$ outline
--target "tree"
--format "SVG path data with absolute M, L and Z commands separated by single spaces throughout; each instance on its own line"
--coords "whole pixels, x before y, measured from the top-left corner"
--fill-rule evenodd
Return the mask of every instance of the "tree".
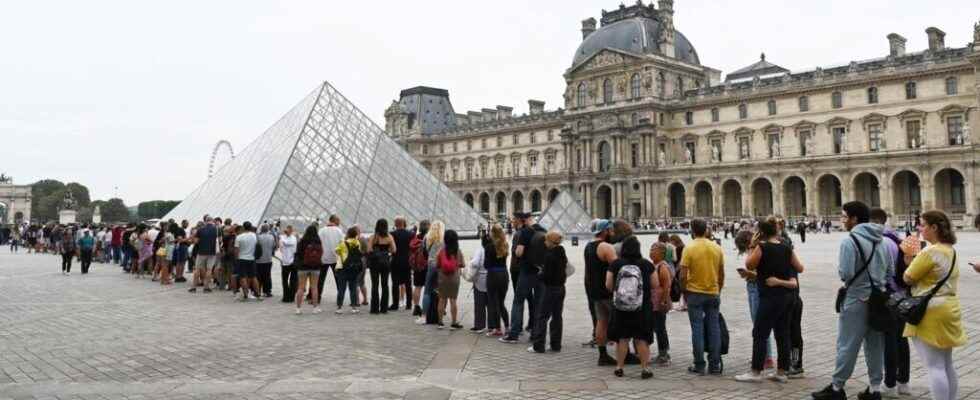
M 32 185 L 32 217 L 41 222 L 54 221 L 58 220 L 58 208 L 64 194 L 65 186 L 61 181 L 47 179 L 36 182 Z
M 142 220 L 162 218 L 180 203 L 179 201 L 173 201 L 156 200 L 139 203 L 138 206 L 138 217 Z
M 129 221 L 129 213 L 127 208 L 122 199 L 116 198 L 112 198 L 100 205 L 100 209 L 103 221 L 110 222 L 125 222 Z

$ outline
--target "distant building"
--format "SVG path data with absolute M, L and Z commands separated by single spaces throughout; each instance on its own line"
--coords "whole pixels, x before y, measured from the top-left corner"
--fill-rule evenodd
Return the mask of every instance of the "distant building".
M 0 180 L 0 225 L 5 225 L 15 223 L 30 222 L 31 214 L 32 189 L 31 185 L 14 185 L 10 179 Z
M 541 211 L 562 187 L 572 190 L 594 216 L 645 220 L 702 217 L 730 219 L 772 214 L 837 217 L 841 203 L 855 199 L 884 208 L 900 218 L 921 209 L 941 208 L 957 218 L 969 218 L 978 211 L 977 147 L 971 133 L 980 129 L 978 86 L 980 79 L 980 24 L 975 25 L 973 42 L 964 47 L 946 47 L 945 33 L 934 27 L 927 28 L 928 50 L 905 51 L 906 39 L 894 33 L 887 36 L 888 53 L 877 58 L 792 72 L 760 56 L 757 62 L 721 77 L 721 71 L 702 65 L 693 44 L 673 26 L 673 0 L 660 0 L 658 6 L 635 3 L 582 21 L 582 41 L 565 73 L 564 108 L 546 112 L 542 101 L 529 100 L 529 113 L 514 117 L 512 107 L 500 106 L 459 114 L 453 110 L 447 90 L 424 87 L 406 89 L 385 111 L 387 133 L 401 143 L 425 166 L 479 211 L 495 217 L 516 210 Z

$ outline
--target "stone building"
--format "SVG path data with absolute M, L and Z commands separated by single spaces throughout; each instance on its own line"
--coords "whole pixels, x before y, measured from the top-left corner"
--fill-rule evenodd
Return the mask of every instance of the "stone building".
M 0 179 L 0 226 L 14 223 L 29 222 L 31 217 L 32 186 L 28 185 L 14 185 L 10 179 Z
M 920 209 L 940 208 L 960 219 L 977 214 L 977 148 L 971 134 L 980 128 L 980 22 L 974 28 L 973 41 L 964 47 L 947 47 L 943 31 L 933 27 L 924 30 L 930 47 L 921 51 L 905 51 L 906 38 L 892 32 L 882 42 L 883 56 L 802 71 L 790 71 L 761 56 L 758 62 L 728 74 L 721 81 L 721 71 L 702 65 L 694 46 L 673 25 L 673 0 L 659 0 L 657 7 L 639 2 L 582 21 L 582 41 L 564 75 L 566 85 L 563 108 L 546 112 L 542 101 L 529 100 L 529 113 L 515 117 L 511 107 L 499 106 L 456 114 L 445 90 L 421 87 L 406 90 L 386 109 L 386 131 L 476 209 L 493 217 L 515 210 L 541 211 L 561 188 L 572 190 L 595 217 L 622 217 L 638 221 L 698 217 L 729 219 L 771 214 L 837 217 L 841 203 L 855 199 L 884 208 L 899 218 Z

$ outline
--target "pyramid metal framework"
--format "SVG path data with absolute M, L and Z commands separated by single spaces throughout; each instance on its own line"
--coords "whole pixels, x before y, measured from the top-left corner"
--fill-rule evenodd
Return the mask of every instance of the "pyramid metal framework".
M 539 224 L 546 229 L 550 230 L 554 229 L 562 233 L 565 237 L 576 236 L 587 236 L 591 234 L 591 224 L 592 220 L 590 215 L 568 191 L 562 190 L 551 203 L 546 210 L 542 212 L 538 220 Z
M 331 214 L 338 214 L 344 226 L 357 224 L 370 231 L 379 217 L 391 220 L 398 215 L 406 217 L 410 223 L 424 219 L 443 221 L 448 229 L 471 233 L 486 222 L 477 212 L 431 174 L 331 85 L 325 82 L 314 90 L 232 160 L 225 164 L 167 215 L 165 219 L 197 221 L 206 215 L 253 223 L 278 221 L 302 229 L 315 220 L 323 220 Z

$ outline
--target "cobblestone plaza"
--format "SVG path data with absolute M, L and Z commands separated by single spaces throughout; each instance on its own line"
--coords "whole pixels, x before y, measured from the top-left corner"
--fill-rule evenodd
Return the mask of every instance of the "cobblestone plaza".
M 724 377 L 691 376 L 685 370 L 691 359 L 690 331 L 686 314 L 668 314 L 673 365 L 654 369 L 654 380 L 640 381 L 638 367 L 626 368 L 626 378 L 614 378 L 611 368 L 595 367 L 596 350 L 578 345 L 589 338 L 590 324 L 581 282 L 582 248 L 565 245 L 579 271 L 569 281 L 565 310 L 564 346 L 561 353 L 529 354 L 525 335 L 519 345 L 507 345 L 481 335 L 415 325 L 408 310 L 384 316 L 323 313 L 294 316 L 291 306 L 272 299 L 262 302 L 241 303 L 226 292 L 188 294 L 183 284 L 165 287 L 148 280 L 135 280 L 115 266 L 95 264 L 90 275 L 59 275 L 59 259 L 52 255 L 11 254 L 5 247 L 0 254 L 0 399 L 401 399 L 610 399 L 614 398 L 701 399 L 805 399 L 829 382 L 834 362 L 836 327 L 833 299 L 839 282 L 835 274 L 838 234 L 812 235 L 796 248 L 807 269 L 801 280 L 804 303 L 804 363 L 807 378 L 785 383 L 746 384 L 733 382 L 732 376 L 748 370 L 751 342 L 746 292 L 734 269 L 743 262 L 734 254 L 732 240 L 725 240 L 727 280 L 722 297 L 722 310 L 728 322 L 732 341 Z M 980 356 L 975 340 L 953 352 L 963 399 L 980 399 L 980 381 L 975 374 Z M 972 336 L 980 320 L 975 314 L 980 293 L 980 276 L 964 269 L 959 285 L 965 325 Z M 980 250 L 973 246 L 980 234 L 961 233 L 960 266 L 980 258 Z M 912 386 L 916 398 L 928 398 L 921 361 L 912 354 Z M 861 359 L 846 389 L 853 396 L 867 384 L 864 363 Z M 463 324 L 472 327 L 472 295 L 465 289 L 460 293 Z M 335 287 L 329 278 L 325 299 L 334 299 Z M 462 248 L 469 256 L 477 243 L 469 240 Z M 642 236 L 645 247 L 654 237 Z

